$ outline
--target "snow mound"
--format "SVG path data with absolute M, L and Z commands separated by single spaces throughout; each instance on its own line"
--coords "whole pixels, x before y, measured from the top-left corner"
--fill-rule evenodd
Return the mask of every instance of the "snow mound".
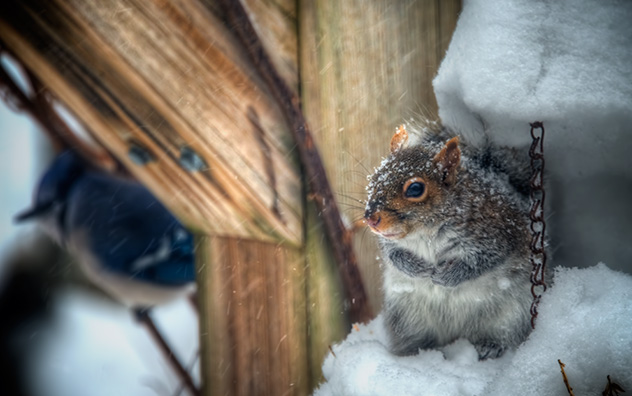
M 529 122 L 542 121 L 546 129 L 544 141 L 547 179 L 547 214 L 551 214 L 548 230 L 558 261 L 581 267 L 590 266 L 599 261 L 611 263 L 612 268 L 631 273 L 632 246 L 628 242 L 632 237 L 632 161 L 632 25 L 632 2 L 611 0 L 505 0 L 501 1 L 471 0 L 465 2 L 448 50 L 433 83 L 442 122 L 458 132 L 464 141 L 476 145 L 486 142 L 526 150 L 531 142 Z
M 526 124 L 535 120 L 566 124 L 572 119 L 603 121 L 604 116 L 617 114 L 629 118 L 632 101 L 632 28 L 629 22 L 632 18 L 632 5 L 627 1 L 576 0 L 571 2 L 540 0 L 505 0 L 499 3 L 482 0 L 472 0 L 465 3 L 449 47 L 434 83 L 434 87 L 443 123 L 468 133 L 476 125 L 479 133 L 483 127 L 493 140 L 528 143 L 529 135 L 513 128 L 518 123 Z M 577 133 L 572 130 L 555 130 L 555 140 L 572 137 Z M 467 136 L 473 141 L 479 140 L 482 136 L 478 133 Z M 612 137 L 609 132 L 603 139 L 610 143 Z
M 565 371 L 576 395 L 601 394 L 607 382 L 607 376 L 627 390 L 632 389 L 632 296 L 632 276 L 614 271 L 601 263 L 596 266 L 582 269 L 558 267 L 555 271 L 555 285 L 546 292 L 540 304 L 537 326 L 528 339 L 518 350 L 509 352 L 499 359 L 478 362 L 475 348 L 466 340 L 460 340 L 439 350 L 420 351 L 419 355 L 407 357 L 394 356 L 387 351 L 387 339 L 381 315 L 367 325 L 356 325 L 344 342 L 333 347 L 335 355 L 329 354 L 322 367 L 326 380 L 316 392 L 316 396 L 343 395 L 440 395 L 444 396 L 485 395 L 563 395 L 567 392 L 559 369 L 558 358 L 566 365 Z

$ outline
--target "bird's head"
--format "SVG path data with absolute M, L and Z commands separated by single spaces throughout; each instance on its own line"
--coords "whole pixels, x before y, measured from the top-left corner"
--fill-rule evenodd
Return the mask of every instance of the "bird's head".
M 72 186 L 77 179 L 83 172 L 85 165 L 82 159 L 75 153 L 71 151 L 65 151 L 58 155 L 44 174 L 40 181 L 33 198 L 33 205 L 29 208 L 16 215 L 14 221 L 19 222 L 30 220 L 40 220 L 49 234 L 56 234 L 60 232 L 51 232 L 51 227 L 59 227 L 59 222 L 65 208 L 67 196 Z M 52 235 L 55 239 L 59 239 L 57 235 Z

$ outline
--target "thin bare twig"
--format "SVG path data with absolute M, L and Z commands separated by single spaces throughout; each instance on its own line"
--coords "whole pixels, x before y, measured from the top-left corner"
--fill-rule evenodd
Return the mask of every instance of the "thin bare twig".
M 320 156 L 300 106 L 300 101 L 296 94 L 289 88 L 274 66 L 249 18 L 247 13 L 239 0 L 218 0 L 223 9 L 229 26 L 235 33 L 246 49 L 253 63 L 275 97 L 285 115 L 297 145 L 301 162 L 307 175 L 308 184 L 316 205 L 321 215 L 333 248 L 334 256 L 340 271 L 349 307 L 349 315 L 352 322 L 366 322 L 373 317 L 368 301 L 352 245 L 352 235 L 343 224 L 339 210 L 335 200 Z
M 197 396 L 201 394 L 200 390 L 195 385 L 190 374 L 184 367 L 179 360 L 174 354 L 170 347 L 158 329 L 150 316 L 148 311 L 144 310 L 136 310 L 136 316 L 140 323 L 144 325 L 176 373 L 186 387 L 193 395 Z
M 563 380 L 566 386 L 569 396 L 574 396 L 572 389 L 570 385 L 564 369 L 565 365 L 566 364 L 562 363 L 560 359 L 558 359 L 558 364 L 560 365 L 561 371 L 563 378 Z
M 621 393 L 625 393 L 625 391 L 620 385 L 616 383 L 611 381 L 610 375 L 607 375 L 607 379 L 608 383 L 607 383 L 606 387 L 602 393 L 602 396 L 616 396 L 620 394 Z
M 26 76 L 31 87 L 32 94 L 23 91 L 5 68 L 0 65 L 0 88 L 4 89 L 7 102 L 14 104 L 17 110 L 25 112 L 37 123 L 50 139 L 56 151 L 72 148 L 82 156 L 87 161 L 103 169 L 112 170 L 117 161 L 105 150 L 89 145 L 76 135 L 54 109 L 50 100 L 50 94 L 47 89 L 33 73 L 23 65 L 19 65 Z M 9 54 L 13 60 L 19 61 L 0 41 L 0 53 Z
M 196 363 L 200 356 L 200 351 L 199 348 L 193 357 L 190 361 L 186 368 L 187 372 L 192 372 L 194 368 Z M 174 394 L 174 396 L 180 396 L 186 387 L 186 383 L 182 382 L 179 387 Z

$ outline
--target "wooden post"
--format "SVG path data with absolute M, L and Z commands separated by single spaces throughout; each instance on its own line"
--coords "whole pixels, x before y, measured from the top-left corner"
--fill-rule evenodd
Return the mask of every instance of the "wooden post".
M 306 319 L 304 266 L 305 262 L 299 251 L 264 242 L 246 241 L 230 238 L 199 237 L 200 309 L 207 314 L 201 317 L 202 365 L 205 369 L 205 395 L 304 395 L 308 393 L 310 382 L 307 369 Z

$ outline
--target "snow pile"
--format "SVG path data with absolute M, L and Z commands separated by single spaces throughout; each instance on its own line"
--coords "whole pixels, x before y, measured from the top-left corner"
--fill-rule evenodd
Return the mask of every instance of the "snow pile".
M 594 267 L 583 269 L 557 268 L 555 284 L 542 300 L 537 327 L 523 347 L 519 348 L 511 363 L 491 388 L 489 394 L 503 394 L 503 390 L 512 389 L 516 394 L 551 395 L 565 394 L 566 390 L 561 380 L 557 358 L 567 365 L 565 370 L 576 395 L 590 395 L 601 394 L 606 384 L 606 376 L 609 375 L 629 392 L 632 388 L 632 276 L 610 270 L 602 263 Z
M 324 362 L 323 371 L 327 381 L 315 392 L 317 396 L 340 395 L 493 395 L 565 395 L 566 391 L 557 360 L 566 364 L 566 373 L 576 395 L 601 394 L 607 382 L 607 376 L 627 390 L 632 389 L 632 296 L 632 276 L 611 270 L 602 263 L 594 267 L 582 269 L 556 268 L 555 284 L 543 297 L 536 329 L 517 351 L 507 353 L 500 359 L 479 362 L 474 347 L 465 340 L 460 340 L 440 350 L 421 351 L 418 356 L 400 357 L 390 354 L 387 349 L 387 339 L 380 316 L 367 325 L 355 326 L 351 333 L 343 343 L 333 347 L 334 355 L 330 354 Z
M 471 0 L 465 2 L 453 37 L 434 83 L 441 121 L 459 132 L 463 140 L 476 144 L 486 140 L 526 150 L 530 143 L 529 122 L 543 121 L 546 129 L 545 143 L 546 171 L 550 181 L 547 196 L 551 216 L 548 228 L 558 260 L 583 268 L 600 261 L 611 262 L 614 268 L 631 272 L 632 245 L 628 243 L 632 235 L 632 161 L 632 71 L 632 2 L 608 0 L 505 0 L 501 1 Z
M 434 83 L 435 90 L 443 122 L 467 133 L 471 131 L 481 132 L 485 123 L 486 133 L 496 140 L 526 143 L 530 139 L 524 132 L 524 124 L 536 120 L 567 125 L 569 121 L 590 119 L 601 122 L 604 117 L 616 115 L 629 119 L 632 101 L 632 25 L 632 5 L 627 1 L 576 0 L 569 2 L 542 0 L 504 0 L 500 2 L 473 0 L 465 3 L 450 45 Z M 576 132 L 571 130 L 555 130 L 551 137 L 557 144 L 569 137 L 578 137 Z M 600 135 L 606 144 L 614 140 L 616 135 L 628 135 L 628 129 Z M 590 167 L 604 165 L 598 162 L 591 161 L 582 165 Z M 475 141 L 481 138 L 481 134 L 472 134 L 469 138 Z

